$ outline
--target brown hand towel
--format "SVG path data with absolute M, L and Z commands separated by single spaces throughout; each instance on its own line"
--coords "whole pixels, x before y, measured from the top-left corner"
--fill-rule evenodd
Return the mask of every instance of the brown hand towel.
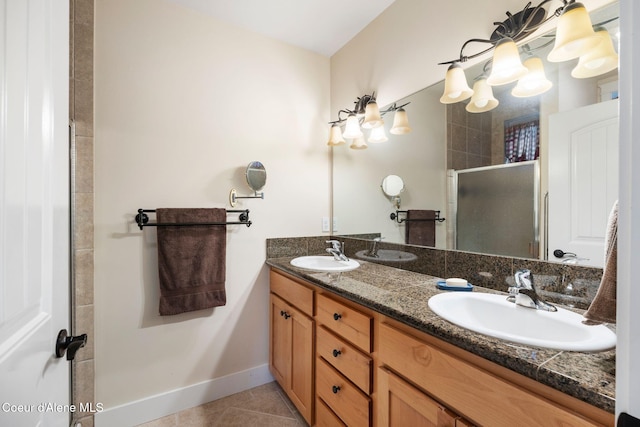
M 603 276 L 595 297 L 584 316 L 586 320 L 582 323 L 590 324 L 609 323 L 616 323 L 617 261 L 617 236 L 618 202 L 616 201 L 610 213 L 608 220 L 605 242 L 605 264 L 603 270 Z
M 160 287 L 160 300 L 159 309 L 160 315 L 173 315 L 185 312 L 199 310 L 226 304 L 225 280 L 226 268 L 226 225 L 214 226 L 162 226 L 157 228 L 159 277 Z M 157 223 L 226 223 L 226 209 L 161 209 L 156 210 Z
M 435 247 L 435 225 L 436 211 L 432 210 L 408 210 L 405 222 L 405 243 L 410 244 Z

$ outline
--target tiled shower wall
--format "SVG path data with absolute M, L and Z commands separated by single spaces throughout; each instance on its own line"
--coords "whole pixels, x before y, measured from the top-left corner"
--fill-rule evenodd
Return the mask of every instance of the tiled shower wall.
M 78 352 L 72 366 L 73 404 L 94 402 L 94 304 L 93 281 L 94 244 L 93 239 L 93 193 L 94 189 L 93 174 L 93 58 L 94 20 L 94 0 L 70 0 L 70 22 L 69 117 L 75 124 L 72 146 L 72 171 L 74 178 L 72 182 L 72 213 L 74 226 L 72 232 L 72 254 L 74 262 L 74 286 L 72 290 L 72 333 L 76 335 L 84 333 L 88 333 L 88 341 L 86 346 Z M 85 427 L 93 427 L 93 415 L 88 413 L 76 413 L 74 422 L 79 422 Z
M 452 104 L 447 104 L 446 116 L 447 120 L 447 169 L 464 169 L 491 165 L 491 153 L 492 145 L 491 140 L 492 112 L 476 113 L 468 113 L 465 109 L 467 103 L 459 102 Z

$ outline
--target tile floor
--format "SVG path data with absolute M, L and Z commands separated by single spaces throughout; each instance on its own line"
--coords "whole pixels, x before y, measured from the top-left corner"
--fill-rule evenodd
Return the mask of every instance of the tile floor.
M 239 426 L 246 427 L 250 426 L 261 427 L 307 427 L 306 423 L 285 395 L 283 391 L 277 383 L 272 382 L 267 384 L 196 407 L 185 410 L 138 426 L 139 427 L 228 427 Z

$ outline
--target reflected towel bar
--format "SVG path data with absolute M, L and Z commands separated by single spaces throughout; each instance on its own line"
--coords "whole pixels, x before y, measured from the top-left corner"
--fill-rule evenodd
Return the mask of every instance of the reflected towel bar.
M 226 213 L 239 213 L 239 221 L 233 222 L 202 223 L 149 223 L 148 215 L 144 212 L 156 212 L 156 209 L 138 209 L 138 214 L 135 216 L 135 220 L 141 231 L 146 226 L 206 226 L 229 225 L 246 225 L 248 228 L 252 223 L 249 219 L 249 209 L 239 210 L 227 210 Z
M 435 213 L 435 218 L 431 219 L 414 219 L 400 218 L 400 214 L 407 214 L 407 210 L 398 210 L 394 213 L 390 213 L 390 220 L 394 220 L 398 223 L 402 223 L 406 221 L 436 221 L 441 222 L 445 221 L 445 218 L 440 218 L 440 211 L 434 211 Z

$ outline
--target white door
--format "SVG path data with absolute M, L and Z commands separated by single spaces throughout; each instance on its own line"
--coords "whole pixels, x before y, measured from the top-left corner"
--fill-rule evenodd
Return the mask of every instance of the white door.
M 60 329 L 69 329 L 69 171 L 68 102 L 69 9 L 67 0 L 0 0 L 0 144 L 0 426 L 69 426 L 70 364 L 66 359 L 55 357 L 55 342 Z
M 604 241 L 609 213 L 618 195 L 618 144 L 619 136 L 618 100 L 612 100 L 556 114 L 549 116 L 549 181 L 548 238 L 549 260 L 557 260 L 552 253 L 557 249 L 575 254 L 580 258 L 587 258 L 578 264 L 600 267 L 604 266 Z

